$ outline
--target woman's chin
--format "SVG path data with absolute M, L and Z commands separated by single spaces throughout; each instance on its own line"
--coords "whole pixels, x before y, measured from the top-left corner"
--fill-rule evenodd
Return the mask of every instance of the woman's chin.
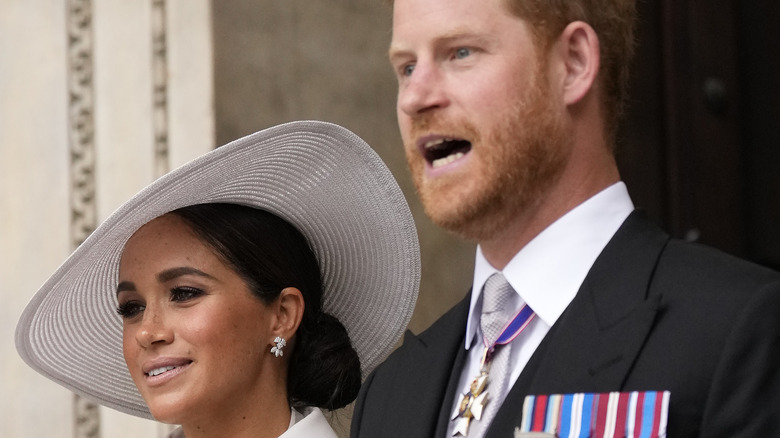
M 171 400 L 154 400 L 146 402 L 154 419 L 159 422 L 169 424 L 175 424 L 180 425 L 185 422 L 186 412 L 185 406 L 182 400 L 177 401 Z
M 171 412 L 170 410 L 164 409 L 155 409 L 149 408 L 155 421 L 166 424 L 180 424 L 183 422 L 180 420 L 181 416 L 177 413 Z

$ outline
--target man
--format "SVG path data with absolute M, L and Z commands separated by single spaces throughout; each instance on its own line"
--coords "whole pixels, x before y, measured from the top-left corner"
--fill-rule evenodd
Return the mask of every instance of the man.
M 615 412 L 610 423 L 617 435 L 658 436 L 665 429 L 671 437 L 761 437 L 780 434 L 780 275 L 713 250 L 671 239 L 635 211 L 612 155 L 633 45 L 634 1 L 620 0 L 395 0 L 390 59 L 399 80 L 397 114 L 411 172 L 427 214 L 439 225 L 478 244 L 472 289 L 468 296 L 418 337 L 408 334 L 402 346 L 366 380 L 353 415 L 352 437 L 513 437 L 534 429 L 562 435 L 564 417 L 583 419 L 581 436 L 603 436 L 605 412 Z M 562 412 L 539 402 L 558 399 Z M 649 412 L 656 425 L 644 427 L 642 416 Z M 549 423 L 539 430 L 535 420 Z

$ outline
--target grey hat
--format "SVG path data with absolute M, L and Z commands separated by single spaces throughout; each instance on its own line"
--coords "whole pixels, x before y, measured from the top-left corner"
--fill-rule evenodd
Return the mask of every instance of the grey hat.
M 319 262 L 324 286 L 323 309 L 338 318 L 345 326 L 361 361 L 363 377 L 388 355 L 409 322 L 416 300 L 420 276 L 419 246 L 413 219 L 399 186 L 381 159 L 363 140 L 345 128 L 325 122 L 305 121 L 284 124 L 252 134 L 211 151 L 158 179 L 123 205 L 93 232 L 36 293 L 23 312 L 16 329 L 16 348 L 25 362 L 40 373 L 80 395 L 111 408 L 148 419 L 152 416 L 130 377 L 122 353 L 122 321 L 115 311 L 119 261 L 126 242 L 142 225 L 166 213 L 188 205 L 220 202 L 246 205 L 270 211 L 295 225 L 307 238 Z

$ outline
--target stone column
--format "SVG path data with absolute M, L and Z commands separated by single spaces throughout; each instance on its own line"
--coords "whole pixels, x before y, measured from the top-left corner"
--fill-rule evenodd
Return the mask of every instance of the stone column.
M 13 333 L 16 320 L 32 294 L 96 225 L 133 194 L 162 173 L 214 148 L 211 24 L 209 0 L 151 0 L 132 2 L 117 0 L 7 0 L 0 3 L 0 243 L 0 282 L 6 305 L 0 307 L 0 395 L 0 437 L 44 436 L 107 437 L 165 436 L 171 427 L 89 405 L 25 366 L 14 350 Z

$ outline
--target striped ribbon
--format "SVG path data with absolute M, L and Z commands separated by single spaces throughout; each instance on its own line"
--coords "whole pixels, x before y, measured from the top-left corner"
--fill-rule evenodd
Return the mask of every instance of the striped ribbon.
M 535 314 L 529 306 L 524 304 L 515 316 L 508 322 L 492 345 L 488 345 L 487 339 L 483 339 L 483 342 L 486 348 L 492 353 L 496 346 L 501 345 L 505 345 L 513 340 L 527 327 L 535 316 Z
M 517 432 L 543 432 L 562 438 L 665 438 L 670 391 L 638 391 L 633 392 L 586 393 L 527 396 L 524 402 L 522 423 Z

